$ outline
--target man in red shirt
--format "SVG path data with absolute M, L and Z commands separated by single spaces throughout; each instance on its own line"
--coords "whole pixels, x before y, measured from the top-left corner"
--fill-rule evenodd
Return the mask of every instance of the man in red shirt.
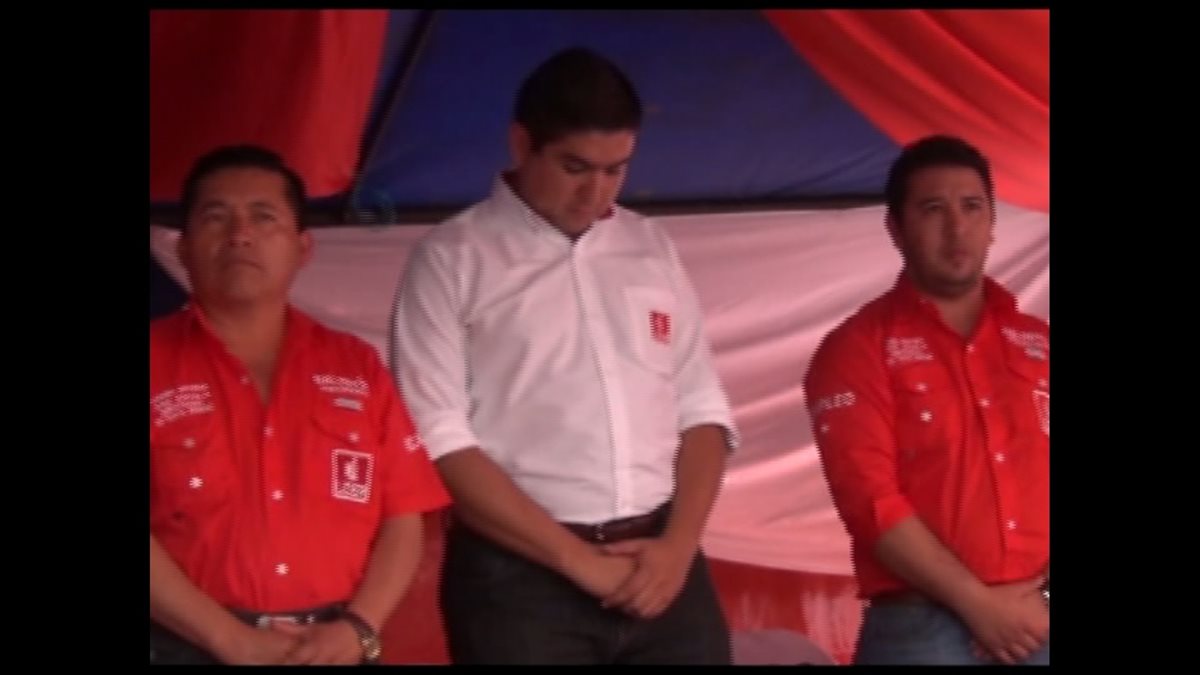
M 988 162 L 976 149 L 954 137 L 929 137 L 906 148 L 891 170 L 887 185 L 887 229 L 905 264 L 893 289 L 866 305 L 826 337 L 814 358 L 804 384 L 815 436 L 834 501 L 853 541 L 853 560 L 861 595 L 869 600 L 856 656 L 856 663 L 1049 663 L 1049 327 L 1044 321 L 1020 312 L 1012 295 L 984 274 L 985 259 L 994 237 L 994 192 Z
M 150 602 L 152 663 L 349 664 L 375 661 L 379 655 L 378 631 L 413 579 L 422 548 L 421 513 L 447 505 L 449 499 L 417 436 L 391 378 L 372 348 L 355 337 L 325 328 L 288 304 L 288 293 L 295 274 L 311 255 L 313 242 L 303 223 L 304 183 L 271 152 L 255 147 L 222 148 L 199 160 L 186 181 L 183 199 L 186 219 L 178 251 L 192 283 L 192 302 L 181 310 L 150 324 Z

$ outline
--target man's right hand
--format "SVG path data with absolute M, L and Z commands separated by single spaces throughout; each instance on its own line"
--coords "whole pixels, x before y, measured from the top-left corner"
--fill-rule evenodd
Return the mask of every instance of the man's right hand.
M 629 556 L 607 555 L 598 547 L 589 546 L 587 554 L 576 563 L 570 575 L 571 580 L 591 595 L 601 599 L 608 597 L 618 589 L 635 571 L 635 560 Z
M 215 650 L 215 654 L 222 663 L 229 665 L 276 665 L 284 663 L 285 659 L 301 644 L 300 634 L 275 630 L 262 630 L 248 626 L 242 625 L 227 636 Z
M 1011 665 L 1023 662 L 1048 641 L 1050 620 L 1049 609 L 1043 600 L 1039 589 L 1042 580 L 1038 578 L 1032 580 L 988 587 L 966 609 L 964 616 L 979 646 L 995 660 Z

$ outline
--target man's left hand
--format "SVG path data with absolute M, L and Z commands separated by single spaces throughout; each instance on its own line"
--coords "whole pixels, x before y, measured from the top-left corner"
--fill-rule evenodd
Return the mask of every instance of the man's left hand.
M 1047 603 L 1042 596 L 1041 586 L 1047 581 L 1047 575 L 1043 575 L 1032 580 L 998 585 L 994 588 L 1012 597 L 1030 599 L 1042 604 Z M 990 653 L 973 638 L 971 645 L 972 652 L 978 660 L 994 663 L 1001 662 L 995 655 Z
M 624 584 L 604 600 L 604 607 L 618 607 L 635 616 L 646 619 L 656 618 L 676 599 L 683 586 L 695 555 L 694 548 L 686 547 L 662 538 L 641 538 L 605 545 L 601 548 L 610 555 L 625 555 L 635 558 L 635 571 Z
M 310 626 L 299 626 L 282 622 L 273 624 L 271 629 L 291 634 L 295 634 L 301 637 L 301 645 L 293 651 L 284 663 L 286 665 L 358 665 L 363 661 L 364 655 L 356 632 L 349 622 L 342 620 L 314 624 Z

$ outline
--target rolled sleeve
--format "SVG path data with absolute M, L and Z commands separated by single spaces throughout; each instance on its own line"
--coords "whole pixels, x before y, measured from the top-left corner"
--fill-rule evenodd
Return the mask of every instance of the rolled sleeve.
M 422 441 L 397 392 L 392 377 L 377 359 L 373 364 L 375 372 L 372 389 L 380 391 L 379 421 L 380 445 L 385 455 L 382 459 L 383 474 L 382 481 L 384 492 L 382 502 L 383 515 L 387 517 L 438 510 L 448 505 L 451 499 L 430 459 L 424 450 Z
M 671 263 L 672 275 L 679 302 L 678 341 L 676 345 L 676 380 L 679 433 L 700 425 L 715 425 L 725 428 L 728 449 L 732 452 L 740 446 L 740 434 L 734 421 L 728 398 L 714 365 L 710 342 L 705 332 L 704 317 L 697 295 L 673 245 L 667 240 L 666 245 Z
M 390 359 L 396 381 L 430 458 L 435 461 L 455 451 L 480 445 L 469 424 L 466 361 L 463 324 L 460 318 L 460 304 L 451 266 L 431 247 L 428 239 L 423 239 L 412 252 L 396 295 L 389 335 Z
M 805 380 L 805 393 L 815 440 L 834 503 L 849 533 L 860 544 L 870 550 L 889 529 L 915 513 L 912 502 L 900 491 L 887 374 L 880 354 L 872 351 L 871 342 L 853 327 L 843 326 L 829 335 L 815 354 Z

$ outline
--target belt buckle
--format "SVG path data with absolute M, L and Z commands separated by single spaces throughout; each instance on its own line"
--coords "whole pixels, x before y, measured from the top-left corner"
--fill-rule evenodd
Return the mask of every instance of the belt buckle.
M 272 624 L 283 623 L 294 625 L 303 625 L 313 624 L 315 617 L 311 614 L 300 617 L 292 615 L 274 615 L 262 614 L 256 620 L 256 627 L 260 629 L 268 629 Z

